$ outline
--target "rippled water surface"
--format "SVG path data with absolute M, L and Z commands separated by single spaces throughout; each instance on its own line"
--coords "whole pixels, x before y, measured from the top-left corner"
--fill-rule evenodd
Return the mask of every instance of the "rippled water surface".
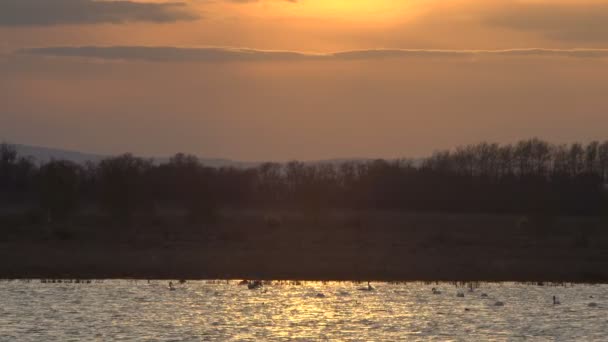
M 0 340 L 36 341 L 125 340 L 192 341 L 204 340 L 237 341 L 328 340 L 335 341 L 461 340 L 472 341 L 497 340 L 533 340 L 608 341 L 608 285 L 555 287 L 512 284 L 483 284 L 472 292 L 449 284 L 429 285 L 413 283 L 396 285 L 377 283 L 373 292 L 359 290 L 363 285 L 348 283 L 304 283 L 300 285 L 271 285 L 254 291 L 232 283 L 191 282 L 177 286 L 177 291 L 169 291 L 165 281 L 137 281 L 115 280 L 85 284 L 44 284 L 34 280 L 28 283 L 18 281 L 0 282 Z M 552 305 L 552 295 L 559 297 L 561 305 Z M 432 294 L 432 287 L 438 288 L 442 294 Z M 465 293 L 465 298 L 455 296 L 459 290 Z M 497 301 L 503 301 L 505 306 L 495 306 Z M 596 303 L 598 307 L 590 307 L 589 303 Z

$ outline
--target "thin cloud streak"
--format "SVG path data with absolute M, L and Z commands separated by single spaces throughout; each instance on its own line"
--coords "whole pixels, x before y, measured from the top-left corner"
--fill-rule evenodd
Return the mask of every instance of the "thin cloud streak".
M 551 39 L 563 41 L 592 42 L 608 42 L 608 3 L 575 1 L 570 3 L 540 2 L 529 3 L 514 1 L 507 1 L 497 6 L 491 11 L 481 16 L 483 24 L 508 28 L 521 31 L 529 31 L 541 33 Z
M 199 15 L 189 10 L 187 4 L 183 2 L 157 3 L 153 2 L 138 2 L 126 0 L 114 1 L 82 0 L 1 0 L 0 5 L 0 27 L 48 26 L 82 24 L 93 24 L 108 23 L 119 24 L 131 22 L 145 22 L 168 23 L 180 21 L 187 21 L 199 19 Z
M 449 50 L 405 49 L 377 49 L 344 51 L 332 53 L 312 53 L 293 51 L 260 50 L 243 48 L 204 47 L 196 48 L 159 46 L 82 46 L 78 47 L 62 46 L 52 47 L 26 48 L 16 51 L 17 54 L 56 57 L 73 57 L 112 60 L 162 62 L 244 62 L 267 61 L 289 61 L 362 60 L 396 58 L 469 58 L 490 56 L 507 57 L 558 57 L 581 58 L 608 58 L 608 49 L 545 49 L 541 48 L 525 49 L 483 50 Z

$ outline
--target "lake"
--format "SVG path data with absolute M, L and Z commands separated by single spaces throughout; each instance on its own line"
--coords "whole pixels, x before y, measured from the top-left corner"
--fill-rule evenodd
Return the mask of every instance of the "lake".
M 167 281 L 143 281 L 119 280 L 93 281 L 89 284 L 61 283 L 42 283 L 38 281 L 0 281 L 0 341 L 39 341 L 124 340 L 177 341 L 281 341 L 293 340 L 370 341 L 429 340 L 446 341 L 525 340 L 604 341 L 608 339 L 608 285 L 541 286 L 509 283 L 482 283 L 472 291 L 446 283 L 432 284 L 414 283 L 400 284 L 372 283 L 375 291 L 360 291 L 367 284 L 305 282 L 300 285 L 272 284 L 253 291 L 235 281 L 189 281 L 185 284 L 175 284 L 176 291 L 169 291 Z M 561 305 L 553 305 L 553 296 L 557 296 Z M 433 286 L 442 294 L 432 294 Z M 503 302 L 505 306 L 495 306 L 497 301 Z M 457 292 L 463 292 L 465 297 L 458 297 Z

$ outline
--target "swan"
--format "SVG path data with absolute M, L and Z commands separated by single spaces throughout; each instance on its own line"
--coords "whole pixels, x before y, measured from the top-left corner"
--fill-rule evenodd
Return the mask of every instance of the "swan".
M 443 293 L 435 288 L 432 288 L 432 293 L 435 295 L 439 295 Z
M 254 289 L 261 288 L 262 286 L 262 282 L 258 280 L 251 282 L 248 285 L 248 289 L 252 290 Z
M 361 291 L 373 291 L 376 289 L 372 286 L 371 285 L 369 281 L 368 282 L 367 287 L 363 287 L 358 289 Z
M 495 306 L 504 306 L 504 302 L 500 301 L 496 301 L 494 305 Z

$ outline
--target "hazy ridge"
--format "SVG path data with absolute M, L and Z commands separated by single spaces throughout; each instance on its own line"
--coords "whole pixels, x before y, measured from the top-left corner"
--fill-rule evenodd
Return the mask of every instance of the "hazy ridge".
M 52 160 L 66 160 L 81 164 L 89 161 L 92 162 L 97 162 L 105 158 L 111 157 L 109 155 L 97 154 L 78 151 L 27 145 L 18 144 L 14 146 L 20 156 L 32 158 L 39 163 L 45 163 Z M 250 162 L 236 161 L 228 159 L 216 158 L 200 158 L 200 160 L 204 165 L 214 167 L 244 167 L 255 166 L 261 164 L 258 162 Z M 161 157 L 153 156 L 148 158 L 150 158 L 157 162 L 161 163 L 169 160 L 169 157 L 163 156 Z
M 107 155 L 55 148 L 18 144 L 14 144 L 15 148 L 20 156 L 34 159 L 37 163 L 43 164 L 52 160 L 66 160 L 81 164 L 88 162 L 97 162 L 105 158 L 113 157 L 111 155 Z M 197 156 L 203 165 L 217 168 L 226 167 L 246 168 L 258 166 L 267 161 L 242 161 L 223 158 L 208 158 Z M 318 164 L 338 164 L 350 161 L 371 161 L 371 158 L 334 158 L 328 159 L 305 161 L 305 163 Z M 154 160 L 157 163 L 169 162 L 170 157 L 166 156 L 143 156 Z M 276 161 L 280 163 L 285 161 Z

